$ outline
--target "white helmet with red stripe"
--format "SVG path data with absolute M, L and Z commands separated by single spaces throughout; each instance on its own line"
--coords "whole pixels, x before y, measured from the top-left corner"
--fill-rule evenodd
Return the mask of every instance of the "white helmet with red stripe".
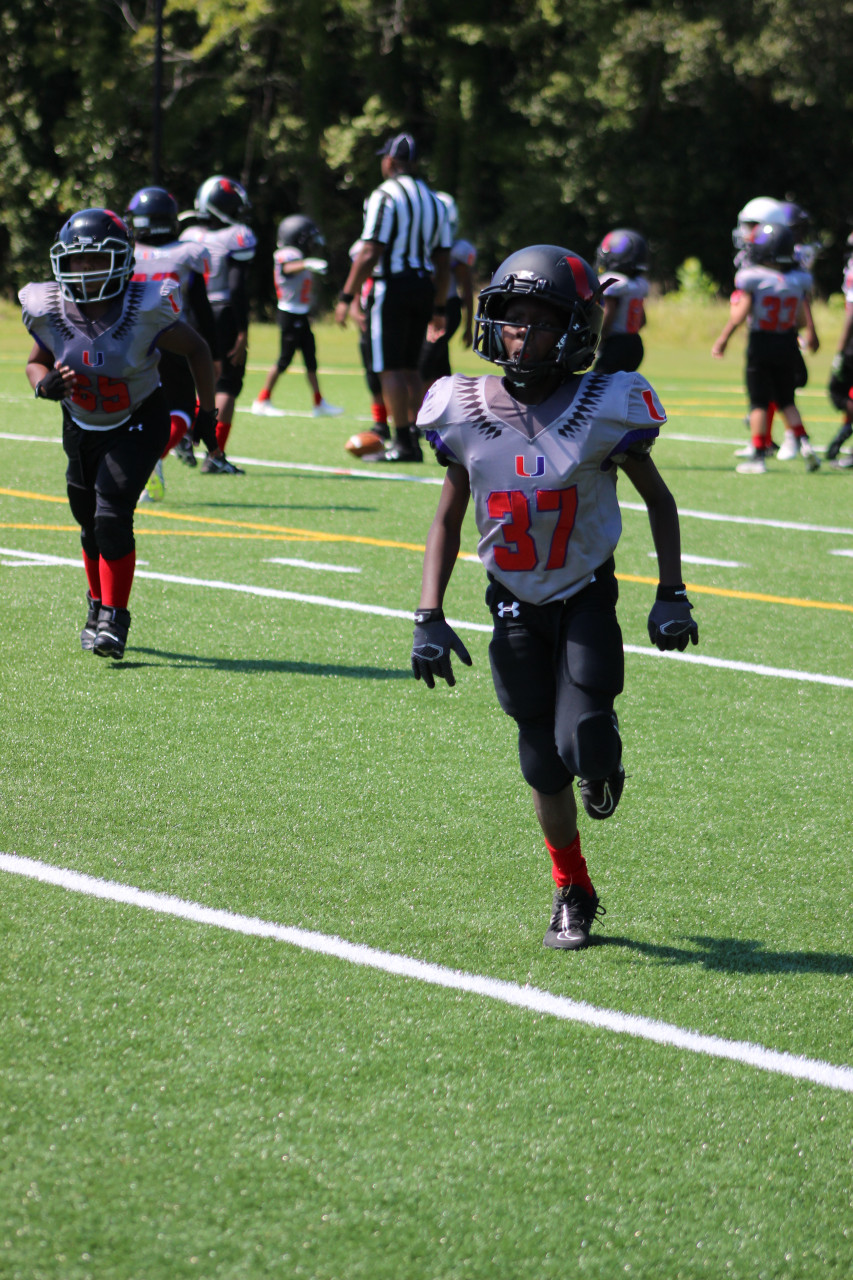
M 591 366 L 599 342 L 604 313 L 601 298 L 603 288 L 595 272 L 588 262 L 570 249 L 552 245 L 534 245 L 515 252 L 500 265 L 488 286 L 480 292 L 475 327 L 474 350 L 480 357 L 507 369 L 506 377 L 511 383 L 528 385 L 558 370 L 566 374 L 580 372 Z M 554 332 L 554 346 L 543 359 L 532 361 L 526 358 L 527 337 L 519 353 L 509 359 L 502 335 L 505 311 L 510 302 L 520 297 L 529 297 L 549 304 L 561 314 L 559 326 L 530 324 L 527 335 L 538 329 Z

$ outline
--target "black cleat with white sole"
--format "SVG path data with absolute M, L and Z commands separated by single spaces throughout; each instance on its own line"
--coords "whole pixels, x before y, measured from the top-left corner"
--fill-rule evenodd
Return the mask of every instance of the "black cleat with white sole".
M 544 946 L 557 949 L 576 950 L 586 948 L 590 943 L 590 929 L 595 919 L 602 917 L 606 912 L 595 892 L 591 894 L 576 884 L 555 889 L 551 919 L 543 942 Z
M 91 593 L 87 591 L 87 601 L 88 609 L 86 621 L 80 633 L 81 648 L 85 651 L 93 651 L 95 643 L 99 613 L 101 608 L 101 602 L 92 598 Z
M 96 633 L 93 648 L 95 655 L 110 657 L 119 661 L 124 654 L 131 616 L 127 609 L 108 607 L 102 605 L 99 612 Z
M 624 768 L 621 762 L 616 769 L 605 779 L 593 781 L 580 780 L 579 785 L 583 807 L 590 818 L 601 820 L 611 817 L 618 805 L 623 791 L 626 777 Z

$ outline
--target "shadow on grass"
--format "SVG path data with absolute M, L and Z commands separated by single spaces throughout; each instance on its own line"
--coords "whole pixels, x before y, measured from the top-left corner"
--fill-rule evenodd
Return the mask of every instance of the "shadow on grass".
M 624 947 L 670 965 L 701 964 L 706 970 L 739 973 L 817 973 L 831 975 L 847 975 L 853 973 L 853 956 L 837 953 L 764 950 L 761 943 L 749 939 L 715 938 L 696 936 L 688 939 L 697 949 L 689 949 L 641 942 L 625 937 L 610 937 L 598 934 L 594 939 L 596 945 Z
M 263 674 L 278 673 L 328 677 L 333 676 L 356 679 L 391 680 L 413 680 L 411 669 L 390 669 L 365 666 L 352 666 L 329 663 L 325 664 L 291 660 L 233 659 L 197 654 L 180 653 L 140 647 L 133 650 L 134 654 L 141 654 L 160 659 L 159 663 L 136 662 L 130 661 L 116 664 L 114 669 L 133 670 L 141 667 L 164 665 L 232 673 Z

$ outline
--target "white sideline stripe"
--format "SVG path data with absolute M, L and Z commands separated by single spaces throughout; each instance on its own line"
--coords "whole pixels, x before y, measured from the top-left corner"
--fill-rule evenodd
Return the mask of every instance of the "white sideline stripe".
M 142 570 L 135 573 L 136 577 L 176 584 L 228 591 L 266 598 L 287 600 L 292 602 L 405 620 L 411 624 L 412 611 L 336 599 L 322 596 L 279 589 Z M 662 652 L 651 646 L 647 647 L 624 644 L 625 654 L 655 658 L 763 676 L 853 689 L 853 678 L 840 677 L 688 653 Z M 0 555 L 21 558 L 30 562 L 79 569 L 80 563 L 75 559 L 0 547 Z M 448 618 L 448 623 L 456 629 L 491 634 L 493 625 Z
M 442 486 L 444 477 L 413 476 L 401 474 L 377 464 L 370 470 L 326 466 L 315 464 L 265 460 L 229 454 L 236 463 L 272 468 L 350 477 L 362 479 L 394 481 L 432 486 Z M 800 522 L 714 513 L 684 508 L 679 508 L 679 516 L 749 526 L 777 528 L 803 532 L 824 533 L 853 537 L 853 527 L 829 526 Z M 58 438 L 0 432 L 0 439 L 17 441 L 62 444 Z M 624 502 L 620 500 L 620 509 L 645 513 L 647 508 L 641 503 Z
M 344 574 L 359 574 L 363 571 L 360 568 L 305 560 L 296 558 L 277 557 L 265 558 L 266 563 L 276 564 L 285 566 L 303 568 L 318 571 L 332 572 Z
M 681 559 L 683 563 L 709 566 L 739 568 L 743 567 L 747 567 L 744 563 L 731 560 L 713 558 L 689 554 L 682 552 Z M 656 552 L 653 551 L 648 553 L 648 558 L 653 559 L 657 559 Z
M 600 1008 L 541 990 L 456 970 L 383 951 L 335 937 L 212 908 L 166 895 L 104 880 L 11 854 L 0 853 L 0 870 L 96 898 L 128 905 L 205 925 L 210 925 L 248 936 L 272 938 L 303 949 L 447 989 L 470 992 L 504 1004 L 691 1052 L 734 1061 L 754 1068 L 812 1082 L 838 1091 L 853 1092 L 853 1068 L 772 1050 L 749 1042 L 732 1041 L 691 1031 L 643 1017 Z

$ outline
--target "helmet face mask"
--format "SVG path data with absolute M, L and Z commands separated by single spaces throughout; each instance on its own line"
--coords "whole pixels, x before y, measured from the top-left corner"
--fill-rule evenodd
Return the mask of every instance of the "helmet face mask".
M 755 197 L 747 202 L 738 215 L 737 225 L 732 234 L 733 247 L 737 250 L 745 249 L 754 234 L 757 227 L 763 224 L 781 220 L 779 213 L 781 206 L 779 201 L 771 197 Z
M 245 190 L 236 180 L 220 175 L 216 175 L 203 182 L 195 197 L 195 208 L 202 216 L 215 219 L 226 225 L 238 225 L 245 221 L 251 210 L 251 204 Z
M 167 244 L 178 238 L 178 203 L 171 194 L 162 187 L 147 187 L 139 190 L 131 197 L 125 212 L 125 220 L 132 226 L 137 240 L 152 244 Z
M 505 378 L 511 386 L 527 387 L 558 374 L 562 377 L 585 370 L 592 363 L 598 343 L 604 314 L 601 302 L 602 286 L 589 264 L 570 250 L 550 245 L 536 245 L 514 253 L 498 268 L 489 286 L 480 292 L 476 318 L 473 349 L 478 356 L 505 369 Z M 505 314 L 511 302 L 524 298 L 544 303 L 555 312 L 556 325 L 547 317 L 529 322 L 505 319 Z M 520 348 L 510 358 L 504 339 L 503 329 L 510 326 L 514 328 L 527 327 L 527 333 Z M 553 346 L 535 359 L 531 358 L 530 346 L 539 332 L 554 336 Z
M 116 213 L 105 209 L 86 209 L 74 214 L 62 227 L 50 252 L 51 267 L 64 297 L 76 303 L 98 302 L 121 296 L 133 272 L 133 240 L 129 229 Z M 98 259 L 97 263 L 90 261 L 94 256 Z
M 279 247 L 294 247 L 300 250 L 306 256 L 317 253 L 321 249 L 325 247 L 325 240 L 316 224 L 308 217 L 301 215 L 291 215 L 280 222 L 277 233 L 277 243 Z

